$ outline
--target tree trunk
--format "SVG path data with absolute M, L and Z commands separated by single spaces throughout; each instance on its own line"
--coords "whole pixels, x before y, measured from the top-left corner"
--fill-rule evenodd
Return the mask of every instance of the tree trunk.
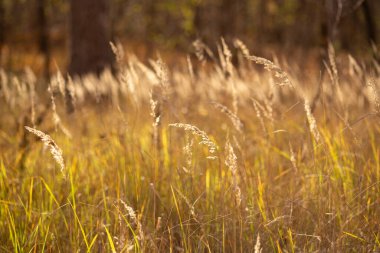
M 228 40 L 234 36 L 236 35 L 236 12 L 237 4 L 238 4 L 237 0 L 222 0 L 219 7 L 219 35 L 223 37 Z
M 194 7 L 194 15 L 193 24 L 195 29 L 195 33 L 196 39 L 201 39 L 206 45 L 211 46 L 215 44 L 215 40 L 219 40 L 221 35 L 220 30 L 219 20 L 220 18 L 218 6 L 215 1 L 197 1 L 199 2 L 193 1 L 195 2 Z
M 366 24 L 368 40 L 371 43 L 377 43 L 376 28 L 376 23 L 373 18 L 369 4 L 368 1 L 368 0 L 363 2 L 362 7 L 364 14 Z
M 49 79 L 50 57 L 49 43 L 48 34 L 47 22 L 46 11 L 46 4 L 45 0 L 37 0 L 37 17 L 38 39 L 38 48 L 40 52 L 44 55 L 44 64 L 43 69 L 44 75 L 46 79 Z
M 145 41 L 147 49 L 146 50 L 146 55 L 145 53 L 146 58 L 150 58 L 154 57 L 154 50 L 155 38 L 156 36 L 159 32 L 158 28 L 160 24 L 157 24 L 158 20 L 157 13 L 158 13 L 157 4 L 156 0 L 146 0 L 142 3 L 144 3 L 144 13 L 146 22 L 145 33 Z
M 0 50 L 1 50 L 4 43 L 5 43 L 5 13 L 4 0 L 0 0 Z M 0 51 L 0 53 L 2 52 Z
M 70 47 L 71 51 L 70 58 L 69 73 L 72 75 L 82 75 L 90 73 L 100 74 L 105 69 L 109 67 L 112 68 L 114 58 L 109 43 L 111 39 L 110 8 L 108 0 L 71 0 L 71 9 L 70 26 L 71 30 Z

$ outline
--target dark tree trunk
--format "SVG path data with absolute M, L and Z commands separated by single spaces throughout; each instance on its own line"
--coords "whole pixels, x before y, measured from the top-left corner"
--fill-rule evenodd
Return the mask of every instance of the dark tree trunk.
M 265 34 L 266 30 L 266 21 L 267 13 L 266 4 L 266 0 L 259 0 L 258 7 L 257 5 L 258 11 L 256 11 L 257 17 L 254 18 L 257 20 L 257 24 L 254 27 L 254 35 L 257 45 L 258 48 L 262 48 L 265 43 L 265 38 L 261 35 Z
M 195 5 L 194 10 L 194 16 L 193 23 L 195 30 L 196 36 L 198 37 L 202 37 L 202 32 L 201 34 L 203 23 L 202 17 L 203 18 L 202 6 L 200 2 L 199 4 Z
M 320 29 L 319 52 L 319 58 L 321 73 L 321 79 L 322 81 L 325 73 L 325 63 L 328 62 L 328 45 L 334 41 L 336 32 L 337 18 L 336 7 L 334 2 L 330 0 L 325 0 L 320 10 Z
M 215 2 L 207 1 L 200 1 L 194 5 L 194 17 L 193 22 L 195 30 L 195 35 L 196 39 L 201 39 L 206 45 L 211 46 L 215 44 L 215 40 L 217 40 L 221 37 L 219 19 L 220 19 L 219 12 L 220 14 L 219 6 Z
M 110 8 L 108 0 L 71 0 L 71 14 L 70 25 L 71 31 L 70 50 L 71 48 L 69 71 L 70 75 L 83 75 L 89 73 L 93 73 L 100 74 L 105 68 L 112 67 L 114 59 L 109 43 L 111 39 Z
M 5 41 L 5 13 L 4 0 L 0 0 L 0 51 Z
M 146 18 L 145 37 L 147 49 L 145 57 L 150 58 L 154 57 L 154 47 L 155 37 L 157 36 L 158 32 L 158 28 L 160 24 L 156 24 L 159 22 L 158 19 L 157 12 L 158 12 L 156 0 L 145 0 L 144 2 L 145 14 Z
M 368 39 L 370 43 L 377 43 L 376 30 L 376 24 L 371 13 L 370 7 L 368 1 L 369 0 L 365 1 L 364 1 L 362 5 L 362 9 L 364 14 L 366 25 Z
M 219 35 L 226 38 L 227 40 L 234 36 L 236 36 L 236 29 L 237 21 L 236 10 L 238 5 L 238 1 L 236 0 L 222 0 L 219 7 L 219 19 L 220 17 L 219 26 Z
M 44 74 L 45 78 L 49 79 L 50 56 L 49 43 L 49 39 L 47 23 L 46 6 L 46 1 L 44 0 L 37 0 L 37 16 L 38 38 L 38 46 L 39 50 L 44 56 Z

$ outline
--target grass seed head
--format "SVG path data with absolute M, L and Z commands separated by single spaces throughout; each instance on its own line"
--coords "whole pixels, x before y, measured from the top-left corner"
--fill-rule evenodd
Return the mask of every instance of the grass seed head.
M 64 159 L 63 158 L 63 153 L 62 151 L 52 138 L 48 135 L 41 131 L 31 127 L 25 126 L 26 130 L 32 133 L 41 139 L 42 142 L 49 148 L 50 152 L 54 159 L 59 165 L 61 169 L 62 174 L 63 173 L 65 169 Z
M 238 116 L 230 110 L 225 106 L 216 102 L 213 102 L 213 105 L 223 113 L 227 115 L 227 116 L 230 120 L 235 128 L 238 132 L 242 133 L 244 128 L 244 125 Z
M 190 124 L 178 123 L 169 124 L 170 128 L 171 127 L 181 128 L 191 133 L 196 136 L 198 136 L 201 138 L 201 142 L 198 143 L 201 144 L 202 144 L 208 147 L 209 153 L 213 154 L 216 152 L 217 148 L 216 144 L 212 141 L 211 141 L 206 133 L 195 126 Z
M 311 111 L 310 105 L 308 100 L 306 98 L 304 102 L 304 107 L 309 125 L 310 131 L 312 134 L 314 138 L 317 143 L 320 143 L 321 139 L 319 131 L 317 125 L 316 120 Z
M 281 68 L 271 61 L 267 59 L 261 57 L 253 56 L 248 56 L 247 59 L 252 61 L 256 63 L 257 64 L 263 65 L 265 69 L 273 73 L 274 75 L 279 81 L 277 84 L 277 85 L 282 86 L 288 86 L 292 88 L 294 88 L 294 87 L 288 76 L 286 72 L 281 69 Z

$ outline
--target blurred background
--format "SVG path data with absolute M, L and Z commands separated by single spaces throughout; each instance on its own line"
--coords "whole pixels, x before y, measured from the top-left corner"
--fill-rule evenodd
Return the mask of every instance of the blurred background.
M 380 0 L 374 0 L 70 0 L 0 0 L 0 58 L 1 68 L 12 71 L 22 71 L 28 65 L 38 74 L 47 75 L 58 68 L 63 72 L 68 71 L 74 74 L 97 72 L 115 61 L 108 41 L 116 41 L 121 43 L 127 52 L 132 52 L 142 59 L 154 57 L 158 51 L 165 56 L 169 63 L 179 55 L 193 52 L 192 43 L 199 38 L 212 49 L 216 51 L 216 44 L 222 36 L 230 46 L 234 39 L 239 38 L 257 55 L 265 56 L 275 53 L 279 53 L 304 57 L 319 57 L 329 41 L 333 42 L 335 49 L 339 52 L 347 52 L 360 57 L 371 57 L 380 40 Z

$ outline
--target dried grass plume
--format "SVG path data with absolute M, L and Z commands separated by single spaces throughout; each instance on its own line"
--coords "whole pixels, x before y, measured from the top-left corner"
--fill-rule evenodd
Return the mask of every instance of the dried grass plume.
M 63 153 L 62 151 L 52 138 L 48 135 L 41 131 L 31 127 L 25 126 L 26 130 L 27 130 L 35 135 L 41 139 L 45 146 L 49 147 L 50 152 L 52 155 L 54 159 L 59 165 L 61 169 L 62 174 L 63 173 L 65 169 L 65 166 L 63 157 Z

